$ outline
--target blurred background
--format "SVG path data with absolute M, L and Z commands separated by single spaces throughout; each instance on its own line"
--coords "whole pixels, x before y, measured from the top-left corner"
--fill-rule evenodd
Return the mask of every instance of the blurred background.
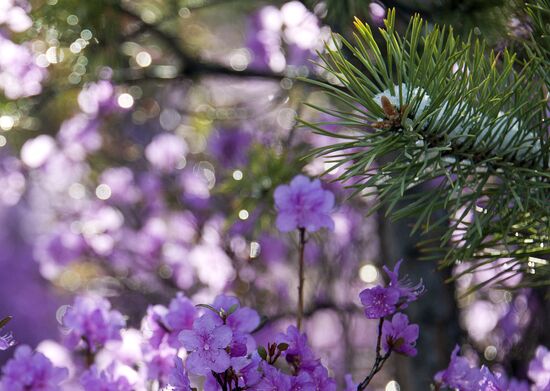
M 257 340 L 292 323 L 296 294 L 297 244 L 295 236 L 280 234 L 274 227 L 273 189 L 301 172 L 314 176 L 322 174 L 331 164 L 305 157 L 315 148 L 332 142 L 297 124 L 296 117 L 314 121 L 331 121 L 303 104 L 331 107 L 331 99 L 300 77 L 324 80 L 326 74 L 316 62 L 326 43 L 332 46 L 331 31 L 350 37 L 354 15 L 379 27 L 389 7 L 396 7 L 399 26 L 404 30 L 411 15 L 419 13 L 432 23 L 450 23 L 460 35 L 472 33 L 486 39 L 495 50 L 516 46 L 529 35 L 529 22 L 519 2 L 500 0 L 373 1 L 333 0 L 319 1 L 201 0 L 0 0 L 0 223 L 0 316 L 10 315 L 18 343 L 36 346 L 44 340 L 60 340 L 59 315 L 76 293 L 92 290 L 107 296 L 129 319 L 129 325 L 137 328 L 149 304 L 166 304 L 180 290 L 197 302 L 208 302 L 220 292 L 231 292 L 268 319 Z M 435 372 L 446 367 L 455 342 L 473 359 L 492 366 L 499 365 L 510 374 L 521 378 L 537 344 L 550 342 L 545 288 L 500 290 L 486 287 L 464 298 L 460 294 L 499 271 L 492 268 L 468 274 L 454 283 L 443 282 L 461 269 L 439 271 L 435 263 L 420 261 L 419 237 L 410 235 L 411 221 L 389 222 L 382 213 L 366 216 L 374 200 L 356 195 L 336 181 L 337 171 L 324 178 L 324 185 L 337 195 L 334 233 L 318 232 L 307 245 L 306 328 L 311 344 L 341 384 L 347 372 L 360 380 L 373 364 L 376 322 L 364 319 L 357 292 L 384 280 L 381 267 L 405 258 L 404 270 L 414 282 L 422 277 L 429 293 L 408 310 L 412 321 L 422 326 L 416 360 L 392 357 L 372 389 L 387 390 L 426 390 Z M 508 280 L 509 288 L 518 288 L 520 277 Z M 0 363 L 8 359 L 13 351 L 0 355 Z

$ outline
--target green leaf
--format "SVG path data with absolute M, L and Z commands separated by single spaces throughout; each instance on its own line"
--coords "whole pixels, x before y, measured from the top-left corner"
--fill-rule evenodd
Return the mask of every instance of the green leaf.
M 282 352 L 282 351 L 286 351 L 289 347 L 290 346 L 286 343 L 280 343 L 277 345 L 277 349 Z
M 263 360 L 267 360 L 267 352 L 265 348 L 266 347 L 261 346 L 259 347 L 258 347 L 257 351 L 259 355 Z

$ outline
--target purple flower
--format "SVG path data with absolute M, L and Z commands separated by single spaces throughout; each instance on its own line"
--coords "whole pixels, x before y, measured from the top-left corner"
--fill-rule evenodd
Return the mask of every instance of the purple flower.
M 434 378 L 437 384 L 438 384 L 463 391 L 470 390 L 473 384 L 475 384 L 479 379 L 479 371 L 476 369 L 471 367 L 467 359 L 463 357 L 458 356 L 459 348 L 457 345 L 453 350 L 448 368 L 437 373 Z
M 476 391 L 506 391 L 509 389 L 505 383 L 507 383 L 506 379 L 499 373 L 495 374 L 490 371 L 487 367 L 483 366 L 479 372 L 480 374 L 480 378 L 476 385 Z
M 298 228 L 306 229 L 307 231 L 314 232 L 324 227 L 334 230 L 334 222 L 330 216 L 330 213 L 334 206 L 334 195 L 329 191 L 323 189 L 318 179 L 310 181 L 306 176 L 298 175 L 291 181 L 289 185 L 281 185 L 276 188 L 274 195 L 275 203 L 278 213 L 276 224 L 278 229 L 284 232 L 288 232 Z
M 383 324 L 382 333 L 382 347 L 386 352 L 393 351 L 404 355 L 414 357 L 417 353 L 415 346 L 414 348 L 419 335 L 419 327 L 415 324 L 410 324 L 407 316 L 401 313 L 397 313 L 393 317 L 391 321 L 387 321 Z
M 232 357 L 245 356 L 248 352 L 248 345 L 255 345 L 254 340 L 249 334 L 256 329 L 260 323 L 260 317 L 257 312 L 250 308 L 246 307 L 241 307 L 239 301 L 236 297 L 223 295 L 217 296 L 212 305 L 225 319 L 225 324 L 230 327 L 233 334 L 233 338 L 231 342 L 230 352 Z M 212 311 L 208 311 L 204 316 L 219 318 L 219 316 Z
M 259 384 L 254 387 L 254 390 L 261 391 L 291 391 L 291 377 L 285 374 L 276 368 L 270 365 L 267 362 L 263 361 L 260 363 L 260 367 L 263 373 L 263 376 Z
M 7 333 L 9 334 L 1 335 L 0 333 L 0 351 L 6 350 L 15 344 L 12 333 Z M 11 317 L 7 317 L 3 319 L 0 319 L 0 332 L 2 332 L 3 326 L 5 326 L 11 319 Z
M 193 303 L 186 297 L 182 293 L 178 293 L 176 298 L 172 299 L 169 305 L 168 311 L 164 317 L 164 323 L 170 331 L 168 338 L 168 343 L 174 347 L 180 347 L 178 339 L 180 332 L 184 330 L 189 330 L 193 328 L 193 322 L 195 321 L 197 314 L 197 310 Z
M 83 387 L 85 391 L 132 391 L 134 389 L 126 377 L 116 374 L 116 370 L 115 361 L 103 371 L 101 371 L 94 365 L 80 377 L 80 383 Z
M 194 322 L 193 326 L 193 330 L 185 330 L 180 333 L 180 340 L 185 349 L 190 353 L 187 359 L 187 368 L 192 373 L 200 375 L 205 375 L 213 371 L 217 373 L 223 373 L 230 365 L 230 357 L 226 350 L 232 339 L 232 331 L 228 326 L 224 325 L 221 319 L 207 316 L 203 316 Z
M 12 333 L 9 333 L 4 335 L 0 335 L 0 351 L 6 350 L 15 345 L 15 341 Z
M 312 380 L 314 386 L 311 390 L 320 391 L 336 391 L 336 383 L 334 379 L 330 378 L 328 374 L 328 370 L 323 366 L 319 363 L 313 371 L 309 373 Z
M 368 319 L 376 319 L 391 315 L 396 312 L 400 295 L 397 289 L 390 287 L 385 288 L 380 286 L 374 286 L 376 287 L 366 289 L 360 292 L 359 296 L 364 308 L 365 314 Z
M 150 164 L 156 169 L 163 172 L 170 172 L 174 171 L 185 156 L 188 150 L 187 145 L 182 138 L 170 133 L 166 133 L 155 136 L 153 139 L 145 149 L 145 155 Z
M 66 342 L 69 347 L 74 348 L 83 340 L 88 348 L 92 352 L 97 352 L 108 340 L 121 340 L 120 331 L 125 325 L 124 317 L 117 311 L 111 309 L 111 305 L 106 299 L 96 296 L 80 296 L 75 299 L 74 304 L 68 308 L 62 319 L 63 326 L 69 329 L 69 333 Z
M 164 317 L 168 311 L 166 307 L 160 305 L 148 306 L 146 315 L 142 322 L 142 331 L 147 338 L 150 345 L 154 348 L 157 349 L 170 332 L 164 321 Z
M 400 299 L 400 309 L 406 308 L 407 304 L 416 300 L 417 300 L 420 295 L 424 293 L 425 289 L 422 281 L 421 281 L 415 285 L 412 284 L 406 276 L 400 280 L 399 277 L 399 271 L 401 264 L 404 260 L 399 260 L 395 266 L 393 271 L 390 270 L 385 266 L 382 267 L 390 279 L 389 287 L 395 288 L 399 291 Z
M 189 330 L 193 328 L 193 323 L 197 315 L 197 309 L 190 300 L 181 293 L 178 293 L 176 297 L 171 300 L 168 308 L 160 305 L 150 306 L 147 310 L 147 314 L 144 319 L 142 329 L 147 336 L 151 346 L 156 349 L 165 341 L 174 348 L 180 348 L 181 345 L 178 339 L 180 332 L 184 330 Z
M 169 380 L 169 384 L 171 388 L 171 391 L 191 391 L 190 381 L 186 371 L 183 365 L 183 361 L 178 356 L 174 360 L 174 367 L 170 376 Z
M 142 348 L 144 360 L 147 368 L 147 378 L 151 380 L 158 380 L 165 383 L 173 371 L 174 365 L 174 358 L 178 351 L 164 343 L 155 349 L 146 345 Z
M 261 357 L 259 356 L 257 352 L 253 352 L 250 358 L 244 357 L 236 357 L 231 359 L 231 365 L 233 369 L 236 373 L 239 379 L 239 385 L 253 389 L 260 382 L 262 375 L 259 370 L 259 366 L 262 361 Z
M 277 343 L 285 343 L 289 345 L 287 350 L 283 354 L 287 362 L 288 362 L 296 368 L 298 369 L 312 372 L 319 365 L 319 361 L 315 356 L 313 352 L 309 346 L 306 334 L 302 334 L 295 326 L 288 326 L 286 334 L 279 334 L 276 338 Z
M 528 382 L 512 378 L 509 382 L 508 384 L 508 388 L 505 390 L 514 391 L 528 391 L 530 390 Z
M 14 391 L 36 390 L 45 391 L 57 391 L 60 389 L 59 384 L 68 377 L 68 370 L 65 368 L 54 367 L 50 360 L 41 353 L 37 352 L 33 353 L 30 347 L 24 345 L 17 348 L 13 358 L 3 367 L 2 371 L 3 375 L 0 384 L 0 389 Z
M 539 389 L 543 389 L 550 386 L 550 351 L 546 347 L 542 346 L 538 346 L 535 353 L 535 356 L 529 365 L 528 372 L 528 376 L 535 384 Z
M 311 376 L 307 372 L 303 372 L 303 371 L 294 376 L 291 379 L 291 391 L 316 390 L 316 386 Z
M 248 307 L 241 307 L 239 301 L 236 297 L 224 295 L 223 294 L 217 296 L 213 302 L 212 307 L 224 314 L 226 314 L 226 324 L 235 332 L 250 333 L 257 328 L 260 322 L 260 317 L 256 311 Z M 217 316 L 211 311 L 204 314 L 207 316 Z

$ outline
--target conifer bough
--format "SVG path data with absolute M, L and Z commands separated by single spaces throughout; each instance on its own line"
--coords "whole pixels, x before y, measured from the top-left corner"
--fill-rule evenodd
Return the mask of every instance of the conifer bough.
M 441 241 L 431 249 L 447 249 L 440 265 L 449 266 L 457 262 L 472 262 L 471 271 L 479 267 L 498 267 L 499 272 L 483 284 L 503 282 L 520 271 L 530 277 L 524 280 L 530 284 L 550 282 L 550 268 L 547 264 L 550 251 L 550 183 L 546 69 L 550 61 L 541 54 L 548 43 L 544 34 L 533 34 L 526 60 L 507 50 L 498 53 L 488 50 L 484 42 L 470 37 L 463 41 L 448 27 L 430 26 L 418 16 L 413 16 L 404 36 L 396 32 L 395 10 L 389 12 L 384 27 L 379 30 L 382 44 L 378 43 L 370 27 L 356 18 L 353 44 L 337 35 L 322 56 L 322 65 L 332 83 L 309 81 L 323 88 L 336 103 L 330 108 L 309 104 L 331 120 L 319 123 L 301 121 L 319 134 L 338 139 L 334 144 L 312 151 L 313 155 L 325 157 L 331 164 L 331 171 L 361 194 L 375 194 L 379 202 L 372 212 L 382 207 L 394 218 L 417 216 L 413 231 L 441 230 Z M 549 10 L 547 0 L 530 6 L 534 16 Z M 448 213 L 443 217 L 433 217 L 435 212 L 444 209 Z M 426 258 L 441 258 L 440 254 L 428 252 Z M 492 260 L 508 258 L 505 264 Z

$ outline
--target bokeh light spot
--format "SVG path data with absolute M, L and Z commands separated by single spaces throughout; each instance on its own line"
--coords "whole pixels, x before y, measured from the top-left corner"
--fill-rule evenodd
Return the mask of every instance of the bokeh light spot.
M 117 100 L 118 104 L 121 108 L 123 108 L 127 109 L 132 107 L 134 103 L 134 99 L 131 94 L 125 93 L 121 93 L 123 94 L 120 94 Z
M 104 184 L 100 184 L 96 189 L 96 196 L 101 200 L 106 200 L 110 198 L 112 193 L 111 189 L 108 185 Z
M 367 283 L 372 283 L 376 281 L 378 277 L 378 271 L 376 267 L 371 264 L 367 264 L 362 266 L 359 270 L 359 276 L 361 280 Z
M 243 179 L 243 172 L 240 170 L 235 170 L 232 175 L 233 179 L 237 181 L 239 181 Z
M 148 52 L 142 51 L 137 54 L 135 58 L 137 65 L 143 68 L 147 67 L 151 65 L 152 61 L 151 55 Z
M 385 387 L 385 391 L 400 391 L 400 386 L 398 382 L 394 380 L 392 380 L 388 382 Z

